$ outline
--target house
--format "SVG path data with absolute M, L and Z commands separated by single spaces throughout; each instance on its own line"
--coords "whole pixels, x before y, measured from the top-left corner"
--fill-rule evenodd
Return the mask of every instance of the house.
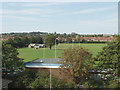
M 114 39 L 113 36 L 102 36 L 104 37 L 96 36 L 92 37 L 91 35 L 91 37 L 83 36 L 84 37 L 80 37 L 81 42 L 82 41 L 86 41 L 91 42 L 91 41 L 96 42 L 105 42 L 112 41 Z M 60 37 L 57 39 L 61 42 L 67 42 L 68 40 L 69 39 L 64 37 Z M 74 37 L 71 37 L 69 38 L 71 42 L 75 42 L 78 38 L 78 36 Z
M 81 40 L 90 41 L 98 41 L 103 42 L 112 41 L 113 39 L 113 37 L 81 37 Z
M 34 48 L 35 44 L 29 44 L 28 47 L 30 48 Z
M 28 47 L 31 48 L 44 48 L 45 46 L 45 44 L 29 44 Z
M 40 48 L 44 48 L 45 46 L 45 44 L 37 44 Z

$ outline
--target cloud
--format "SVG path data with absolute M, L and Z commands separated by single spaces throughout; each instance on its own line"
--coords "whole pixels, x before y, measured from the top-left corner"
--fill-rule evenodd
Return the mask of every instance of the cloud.
M 0 14 L 5 15 L 43 15 L 41 16 L 45 15 L 46 16 L 60 12 L 60 11 L 55 10 L 51 9 L 41 9 L 31 8 L 33 9 L 28 9 L 16 10 L 12 10 L 6 9 L 0 10 Z
M 78 26 L 80 27 L 78 27 L 80 31 L 81 29 L 82 31 L 83 32 L 88 33 L 88 31 L 91 33 L 113 33 L 113 34 L 117 33 L 118 28 L 118 24 L 116 23 L 118 23 L 118 19 L 114 17 L 115 18 L 107 18 L 103 20 L 104 19 L 91 20 L 87 20 L 79 22 L 76 26 L 77 27 Z
M 8 18 L 15 20 L 28 21 L 34 21 L 38 19 L 36 19 L 31 17 L 27 17 L 17 16 L 3 16 L 3 19 Z
M 12 13 L 13 11 L 5 9 L 6 10 L 0 9 L 0 15 L 3 15 Z
M 95 12 L 104 11 L 111 9 L 113 7 L 106 7 L 102 8 L 90 9 L 78 11 L 73 12 L 72 14 L 82 14 L 91 13 Z
M 43 22 L 41 23 L 45 22 L 48 22 L 48 18 L 45 17 L 50 17 L 50 15 L 42 15 L 41 17 L 37 17 L 33 16 L 34 17 L 28 16 L 21 16 L 9 15 L 10 16 L 6 15 L 7 16 L 3 15 L 2 18 L 4 22 L 8 21 L 7 22 L 12 20 L 13 22 L 22 21 L 26 21 L 24 22 L 29 21 L 27 22 L 31 21 L 35 22 L 33 21 L 38 22 Z
M 37 2 L 39 3 L 32 3 L 34 2 L 30 3 L 30 2 L 19 3 L 15 2 L 17 3 L 12 3 L 8 2 L 10 3 L 3 3 L 3 9 L 0 9 L 0 15 L 11 15 L 9 14 L 18 15 L 16 14 L 23 15 L 42 15 L 43 17 L 43 15 L 47 16 L 51 14 L 54 14 L 60 12 L 60 9 L 59 11 L 55 9 L 46 8 L 47 7 L 50 6 L 55 6 L 63 4 L 64 3 L 56 3 L 58 2 L 54 3 L 52 2 L 46 3 L 40 2 L 42 3 Z M 45 8 L 41 8 L 44 7 L 45 7 Z
M 46 6 L 44 7 L 49 6 L 53 6 L 60 5 L 60 3 L 38 3 L 40 4 L 34 3 L 30 3 L 26 4 L 22 4 L 22 6 L 27 7 L 43 7 Z
M 7 3 L 3 5 L 7 6 L 16 7 L 16 6 L 23 7 L 42 7 L 51 6 L 55 6 L 60 5 L 65 3 L 62 2 L 60 2 L 56 3 L 58 2 L 54 3 L 53 2 L 43 3 L 44 2 L 39 3 L 41 2 L 35 3 L 31 2 L 33 3 L 29 2 L 25 2 L 23 3 Z

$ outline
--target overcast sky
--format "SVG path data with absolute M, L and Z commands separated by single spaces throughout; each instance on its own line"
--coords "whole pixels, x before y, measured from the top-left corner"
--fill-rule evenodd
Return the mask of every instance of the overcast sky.
M 3 5 L 1 10 L 0 15 L 2 15 L 2 24 L 3 28 L 2 32 L 30 32 L 35 31 L 50 32 L 65 33 L 69 33 L 74 32 L 82 34 L 117 34 L 118 32 L 118 3 L 116 2 L 102 2 L 94 2 L 96 3 L 90 2 L 89 3 L 87 2 L 61 3 L 45 2 L 47 3 L 39 2 L 34 2 L 36 3 L 30 2 L 32 3 L 28 2 L 27 3 L 23 2 L 13 3 L 15 2 L 7 3 L 8 2 L 1 4 Z

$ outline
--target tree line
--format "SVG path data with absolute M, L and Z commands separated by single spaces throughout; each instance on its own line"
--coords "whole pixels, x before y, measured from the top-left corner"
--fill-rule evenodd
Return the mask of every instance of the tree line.
M 9 38 L 10 39 L 3 41 L 7 44 L 11 44 L 13 47 L 18 48 L 26 47 L 30 44 L 32 43 L 41 44 L 46 44 L 46 46 L 47 46 L 51 49 L 52 46 L 55 45 L 56 42 L 57 44 L 60 43 L 105 43 L 107 42 L 99 41 L 86 41 L 81 39 L 81 36 L 78 35 L 73 33 L 74 34 L 67 34 L 69 35 L 65 34 L 57 34 L 53 33 L 53 34 L 40 35 L 28 36 L 23 35 L 21 36 L 16 36 Z
M 37 35 L 39 36 L 31 36 L 29 37 L 25 36 L 19 37 L 9 38 L 8 40 L 4 41 L 6 44 L 9 44 L 16 48 L 19 48 L 26 47 L 31 43 L 43 44 L 43 40 L 41 36 Z
M 42 36 L 44 35 L 31 36 L 27 37 L 29 36 L 20 36 L 22 37 L 19 36 L 11 38 L 10 38 L 7 40 L 2 41 L 7 44 L 9 44 L 16 48 L 19 48 L 28 47 L 29 44 L 45 44 L 45 46 L 49 47 L 51 49 L 53 45 L 57 44 L 55 45 L 57 45 L 59 41 L 58 42 L 57 35 L 55 34 L 48 34 L 46 35 Z
M 33 36 L 42 35 L 51 34 L 47 32 L 26 32 L 18 33 L 12 32 L 10 33 L 2 33 L 2 35 L 3 37 L 8 36 Z M 80 34 L 73 32 L 69 34 L 65 33 L 62 34 L 54 32 L 55 33 L 50 33 L 52 34 L 56 34 L 62 37 L 70 37 L 71 35 L 74 36 L 75 35 L 76 37 L 76 35 L 84 37 L 103 37 L 104 36 L 109 37 L 109 35 L 99 34 Z

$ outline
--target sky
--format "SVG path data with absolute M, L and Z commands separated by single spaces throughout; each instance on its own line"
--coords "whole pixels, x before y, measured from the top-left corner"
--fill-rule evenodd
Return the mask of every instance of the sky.
M 118 3 L 116 2 L 65 2 L 41 2 L 6 2 L 2 3 L 2 8 L 0 11 L 0 16 L 2 16 L 2 33 L 15 32 L 30 32 L 35 31 L 44 32 L 48 32 L 53 33 L 51 32 L 64 33 L 68 33 L 75 32 L 81 34 L 117 34 L 118 32 Z

